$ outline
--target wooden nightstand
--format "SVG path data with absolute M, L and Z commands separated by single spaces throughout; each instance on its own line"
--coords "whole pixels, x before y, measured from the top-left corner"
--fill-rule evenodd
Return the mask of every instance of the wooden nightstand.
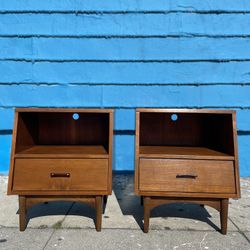
M 19 195 L 19 207 L 20 231 L 24 231 L 26 227 L 26 213 L 27 209 L 36 203 L 61 200 L 68 201 L 84 202 L 96 209 L 96 230 L 101 231 L 102 209 L 102 203 L 112 191 L 112 150 L 113 128 L 113 110 L 97 109 L 50 109 L 41 108 L 37 109 L 16 109 L 13 136 L 12 150 L 8 189 L 8 195 Z
M 221 226 L 221 230 L 224 235 L 227 231 L 228 201 L 229 198 L 240 198 L 240 192 L 237 141 L 236 118 L 235 111 L 225 110 L 162 109 L 137 109 L 136 114 L 136 143 L 135 166 L 135 194 L 142 196 L 144 207 L 144 232 L 148 232 L 149 228 L 149 224 L 150 210 L 159 205 L 178 202 L 188 202 L 211 206 L 220 212 Z

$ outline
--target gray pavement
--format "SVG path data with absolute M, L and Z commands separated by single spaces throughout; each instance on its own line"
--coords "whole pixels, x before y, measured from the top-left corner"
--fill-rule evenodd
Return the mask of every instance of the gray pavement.
M 18 209 L 17 196 L 6 196 L 7 182 L 7 176 L 0 176 L 0 249 L 174 249 L 178 250 L 185 249 L 246 249 L 250 250 L 250 178 L 241 178 L 241 184 L 242 198 L 238 200 L 230 200 L 228 228 L 228 233 L 225 237 L 218 232 L 220 227 L 219 214 L 215 209 L 205 206 L 204 208 L 198 205 L 188 204 L 178 204 L 164 205 L 153 210 L 150 221 L 150 230 L 148 234 L 144 234 L 141 230 L 143 223 L 142 219 L 143 209 L 138 198 L 133 193 L 133 176 L 128 174 L 120 174 L 113 177 L 113 194 L 109 197 L 103 218 L 102 232 L 96 232 L 93 220 L 94 216 L 94 210 L 83 204 L 71 202 L 50 202 L 47 204 L 39 204 L 31 208 L 28 212 L 29 223 L 25 232 L 19 232 L 18 227 Z

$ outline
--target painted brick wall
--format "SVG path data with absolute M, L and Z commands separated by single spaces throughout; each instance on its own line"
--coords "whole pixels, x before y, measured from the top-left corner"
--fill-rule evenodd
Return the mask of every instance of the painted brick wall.
M 0 0 L 0 173 L 8 173 L 14 107 L 111 107 L 116 109 L 115 120 L 114 170 L 133 170 L 134 148 L 135 107 L 172 107 L 237 109 L 237 114 L 241 176 L 250 176 L 250 27 L 250 1 L 246 0 L 233 1 L 229 0 L 119 0 L 45 0 L 41 1 L 27 0 Z

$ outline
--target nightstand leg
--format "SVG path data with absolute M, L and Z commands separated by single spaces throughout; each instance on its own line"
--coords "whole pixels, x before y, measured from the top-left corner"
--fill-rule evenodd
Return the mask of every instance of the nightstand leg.
M 224 234 L 224 236 L 227 232 L 227 228 L 228 214 L 228 199 L 221 199 L 220 204 L 220 214 L 221 230 L 222 234 Z
M 144 233 L 148 233 L 149 229 L 149 225 L 150 211 L 150 204 L 149 206 L 150 201 L 150 197 L 143 197 L 144 211 Z
M 26 217 L 26 197 L 24 196 L 19 196 L 19 227 L 20 231 L 25 231 L 26 227 L 26 222 L 27 224 Z
M 101 231 L 102 217 L 102 196 L 96 196 L 95 199 L 96 216 L 96 231 L 99 231 L 97 232 Z

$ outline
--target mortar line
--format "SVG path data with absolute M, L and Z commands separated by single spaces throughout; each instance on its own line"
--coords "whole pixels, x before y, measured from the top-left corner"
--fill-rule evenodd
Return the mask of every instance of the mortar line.
M 248 238 L 244 233 L 233 220 L 229 217 L 228 218 L 231 222 L 237 229 L 240 234 L 249 242 L 247 243 L 250 243 L 250 239 L 248 239 Z
M 129 63 L 146 64 L 172 63 L 175 64 L 188 63 L 192 64 L 193 63 L 218 63 L 216 64 L 222 63 L 247 62 L 249 62 L 250 60 L 249 58 L 227 58 L 195 59 L 65 59 L 49 59 L 43 58 L 45 59 L 39 58 L 0 58 L 0 62 L 14 62 L 37 63 L 58 63 L 56 64 L 63 63 L 102 63 L 125 64 Z
M 176 34 L 160 35 L 127 35 L 117 35 L 111 34 L 89 35 L 83 35 L 85 34 L 80 35 L 64 34 L 65 35 L 51 34 L 0 34 L 0 38 L 32 38 L 30 37 L 39 38 L 64 38 L 68 39 L 75 38 L 75 39 L 90 38 L 114 39 L 118 38 L 123 39 L 128 39 L 149 38 L 178 38 L 176 39 L 183 38 L 191 38 L 189 39 L 198 38 L 213 38 L 217 39 L 232 38 L 238 38 L 242 39 L 246 38 L 250 38 L 250 34 L 231 34 L 225 35 L 219 34 L 215 35 L 209 34 L 189 33 L 185 32 L 187 33 Z
M 183 232 L 209 232 L 220 233 L 220 231 L 215 229 L 208 229 L 204 230 L 194 229 L 159 229 L 153 228 L 149 230 L 152 231 L 166 231 Z M 102 230 L 124 230 L 141 231 L 144 235 L 144 233 L 139 227 L 137 228 L 125 228 L 113 227 L 115 228 L 102 227 Z M 94 226 L 93 228 L 87 228 L 71 227 L 67 227 L 69 228 L 65 228 L 55 229 L 58 230 L 93 230 L 93 231 L 95 230 Z M 237 230 L 228 230 L 228 232 L 240 232 Z
M 54 229 L 51 234 L 49 238 L 47 240 L 43 248 L 41 249 L 44 250 L 45 249 L 48 244 L 48 243 L 51 239 L 55 231 L 55 229 Z
M 46 106 L 36 106 L 32 105 L 30 106 L 25 105 L 27 106 L 0 106 L 0 109 L 6 109 L 25 108 L 72 108 L 77 109 L 75 108 L 94 109 L 96 108 L 105 109 L 111 108 L 116 109 L 120 109 L 131 110 L 139 108 L 136 106 L 132 107 L 128 106 L 105 106 L 104 108 L 100 106 L 56 106 L 52 105 Z M 246 110 L 250 110 L 250 106 L 240 107 L 242 106 L 163 106 L 160 105 L 156 106 L 141 106 L 141 108 L 153 108 L 172 109 L 217 109 L 215 110 L 228 109 Z
M 52 237 L 57 229 L 54 228 L 50 236 L 46 242 L 43 248 L 43 250 L 45 250 L 45 249 L 47 246 Z M 65 221 L 66 217 L 69 213 L 71 209 L 75 203 L 76 202 L 72 202 L 71 206 L 69 208 L 63 218 L 60 222 L 61 222 L 61 226 L 64 221 Z
M 0 82 L 0 86 L 8 86 L 6 87 L 13 86 L 25 86 L 29 85 L 30 86 L 36 86 L 51 87 L 58 86 L 56 87 L 65 86 L 73 87 L 80 86 L 92 86 L 97 87 L 102 86 L 106 87 L 107 86 L 115 86 L 144 87 L 160 87 L 164 86 L 165 87 L 170 86 L 170 87 L 174 86 L 181 87 L 197 87 L 224 86 L 249 87 L 250 83 L 248 82 L 243 83 L 237 82 L 233 82 L 229 83 L 225 82 L 211 83 L 206 82 L 202 83 L 149 83 L 141 83 L 129 82 L 125 83 L 117 82 L 110 83 L 100 82 L 75 82 L 77 83 L 63 82 L 14 82 Z
M 155 229 L 153 228 L 149 230 L 152 231 L 172 231 L 177 232 L 175 231 L 185 232 L 189 231 L 194 232 L 215 232 L 219 233 L 220 231 L 215 230 L 211 229 L 202 230 L 196 229 Z M 142 231 L 143 234 L 143 232 L 139 227 L 137 228 L 124 228 L 112 227 L 114 228 L 106 227 L 102 227 L 102 230 L 125 230 Z M 52 231 L 61 230 L 95 230 L 95 227 L 91 228 L 87 228 L 71 227 L 63 228 L 63 227 L 59 229 L 55 229 Z M 1 225 L 2 228 L 16 229 L 20 228 L 18 226 L 14 227 L 8 227 Z M 240 233 L 238 228 L 238 226 L 236 230 L 228 230 L 228 232 L 238 232 Z M 28 229 L 37 230 L 43 230 L 40 228 L 30 228 Z M 52 229 L 49 227 L 45 229 Z M 241 233 L 242 233 L 244 234 L 245 233 L 241 231 Z M 248 230 L 247 232 L 249 232 Z
M 71 206 L 69 208 L 61 221 L 61 225 L 62 225 L 66 218 L 66 217 L 69 213 L 73 206 L 74 206 L 75 202 L 72 202 Z M 56 230 L 56 229 L 55 228 L 55 230 Z
M 194 10 L 184 10 L 180 9 L 170 10 L 145 10 L 109 10 L 77 10 L 72 9 L 66 10 L 31 10 L 33 9 L 25 10 L 14 10 L 8 9 L 10 10 L 1 10 L 0 13 L 2 15 L 12 15 L 17 14 L 21 15 L 28 14 L 44 14 L 51 15 L 55 14 L 68 15 L 127 15 L 125 14 L 132 15 L 137 15 L 141 14 L 148 15 L 165 15 L 179 13 L 187 14 L 210 15 L 230 15 L 234 14 L 243 15 L 250 14 L 250 10 Z

